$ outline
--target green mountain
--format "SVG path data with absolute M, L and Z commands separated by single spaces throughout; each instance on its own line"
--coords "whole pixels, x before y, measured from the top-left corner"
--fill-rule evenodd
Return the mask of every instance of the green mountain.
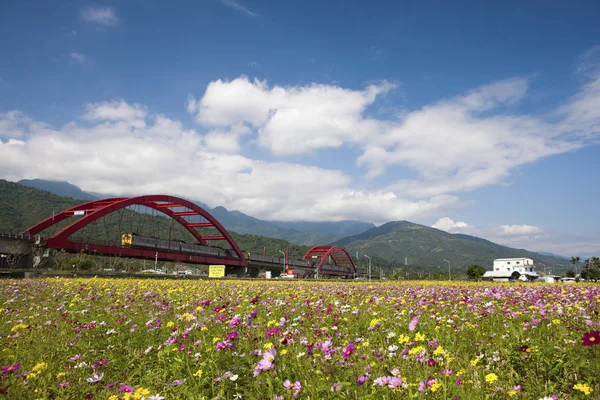
M 480 265 L 490 270 L 495 258 L 527 257 L 533 259 L 538 266 L 542 263 L 550 270 L 557 273 L 570 269 L 570 265 L 567 260 L 557 257 L 539 254 L 522 249 L 516 249 L 499 245 L 484 239 L 462 234 L 452 234 L 433 228 L 405 221 L 390 222 L 362 233 L 337 240 L 332 244 L 340 244 L 353 254 L 357 250 L 360 254 L 375 255 L 394 262 L 397 266 L 404 265 L 406 256 L 409 266 L 420 266 L 429 271 L 438 272 L 447 271 L 448 265 L 443 259 L 449 260 L 454 270 L 464 272 L 469 265 L 474 264 Z

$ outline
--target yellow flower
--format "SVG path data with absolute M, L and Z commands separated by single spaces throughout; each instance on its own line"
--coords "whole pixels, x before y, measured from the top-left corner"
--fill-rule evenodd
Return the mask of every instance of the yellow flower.
M 436 382 L 432 384 L 430 388 L 431 392 L 434 392 L 438 390 L 441 385 L 439 382 Z
M 415 336 L 415 337 L 414 341 L 416 342 L 420 342 L 425 340 L 425 336 L 421 333 L 417 333 Z
M 46 370 L 48 366 L 48 364 L 44 362 L 36 364 L 32 369 L 32 373 L 33 372 L 38 374 Z
M 287 349 L 282 349 L 284 350 L 281 350 L 280 354 L 283 355 L 287 354 L 288 350 L 287 352 Z
M 474 367 L 478 364 L 480 360 L 479 358 L 476 358 L 472 360 L 471 359 L 470 364 Z
M 56 376 L 56 378 L 60 378 L 66 375 L 66 373 L 64 372 L 60 372 L 62 373 L 58 373 Z
M 201 378 L 200 377 L 202 376 L 203 372 L 203 370 L 202 369 L 198 369 L 196 372 L 196 373 L 193 374 L 193 376 Z
M 107 399 L 110 400 L 117 400 L 119 399 L 118 396 L 114 395 L 112 395 Z
M 553 319 L 552 322 L 554 325 L 558 325 L 562 322 L 558 319 Z
M 409 350 L 409 354 L 412 355 L 419 353 L 426 350 L 424 346 L 416 346 Z
M 136 388 L 133 394 L 133 399 L 138 400 L 139 400 L 146 397 L 150 395 L 150 391 L 148 389 L 142 388 Z
M 169 321 L 166 326 L 169 328 L 173 327 L 175 324 L 173 323 L 175 322 Z
M 20 329 L 25 329 L 29 326 L 28 325 L 21 323 L 16 325 L 11 328 L 11 331 L 15 332 Z
M 205 326 L 202 326 L 200 330 L 202 331 L 206 331 L 209 329 Z
M 508 395 L 511 397 L 516 395 L 517 393 L 517 391 L 513 389 L 508 391 Z
M 366 341 L 362 343 L 362 347 L 369 347 L 369 343 L 370 342 Z
M 370 323 L 370 327 L 372 327 L 372 328 L 376 325 L 382 321 L 379 319 L 372 319 Z
M 490 384 L 492 384 L 498 380 L 498 376 L 496 374 L 492 373 L 485 375 L 485 381 Z
M 179 317 L 179 320 L 184 320 L 188 322 L 195 320 L 197 318 L 192 315 L 188 313 L 185 313 Z
M 587 395 L 591 394 L 593 391 L 593 390 L 589 385 L 580 383 L 575 385 L 574 384 L 574 389 L 578 390 Z
M 217 337 L 214 337 L 213 340 L 213 344 L 217 343 L 217 342 L 221 341 L 221 339 Z
M 404 344 L 410 341 L 410 337 L 407 335 L 401 334 L 398 338 L 398 343 L 400 344 Z
M 268 349 L 272 348 L 273 346 L 274 345 L 270 342 L 268 342 L 264 344 L 263 347 L 265 350 Z
M 438 346 L 434 352 L 432 353 L 437 356 L 444 354 L 445 352 L 442 346 Z

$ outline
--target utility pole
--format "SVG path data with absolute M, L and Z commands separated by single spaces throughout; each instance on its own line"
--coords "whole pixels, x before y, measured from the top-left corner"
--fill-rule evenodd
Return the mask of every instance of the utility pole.
M 449 268 L 449 282 L 451 279 L 451 266 L 450 261 L 449 261 L 445 259 L 443 260 L 446 262 L 448 262 Z
M 282 271 L 285 272 L 285 267 L 286 263 L 285 254 L 283 251 L 279 250 L 278 250 L 284 257 L 283 256 Z
M 369 281 L 371 281 L 371 257 L 370 257 L 367 255 L 364 256 L 369 259 L 368 269 Z

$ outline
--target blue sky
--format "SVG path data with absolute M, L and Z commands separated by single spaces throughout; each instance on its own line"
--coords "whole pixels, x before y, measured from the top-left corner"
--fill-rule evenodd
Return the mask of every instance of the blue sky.
M 120 1 L 4 2 L 0 8 L 0 175 L 4 179 L 38 178 L 66 180 L 93 192 L 126 193 L 166 192 L 241 211 L 263 219 L 366 220 L 379 223 L 403 218 L 450 231 L 468 233 L 513 246 L 570 255 L 600 254 L 598 196 L 600 119 L 600 5 L 595 1 L 572 3 L 526 2 L 428 2 L 276 2 L 240 0 L 166 1 Z

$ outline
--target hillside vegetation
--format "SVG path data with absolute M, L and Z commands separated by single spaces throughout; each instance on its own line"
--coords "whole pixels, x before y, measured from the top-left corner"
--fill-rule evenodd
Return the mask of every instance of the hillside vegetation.
M 358 251 L 362 254 L 373 254 L 394 262 L 403 264 L 407 256 L 409 265 L 418 265 L 427 266 L 429 270 L 447 271 L 449 266 L 443 259 L 449 260 L 453 268 L 459 271 L 465 271 L 470 264 L 477 264 L 491 270 L 493 260 L 498 258 L 527 257 L 533 259 L 537 264 L 544 263 L 546 267 L 554 272 L 561 272 L 569 269 L 568 260 L 561 258 L 543 255 L 525 250 L 511 248 L 493 243 L 487 240 L 463 234 L 452 234 L 433 228 L 405 221 L 390 222 L 357 235 L 349 236 L 333 242 L 345 247 L 352 253 Z

